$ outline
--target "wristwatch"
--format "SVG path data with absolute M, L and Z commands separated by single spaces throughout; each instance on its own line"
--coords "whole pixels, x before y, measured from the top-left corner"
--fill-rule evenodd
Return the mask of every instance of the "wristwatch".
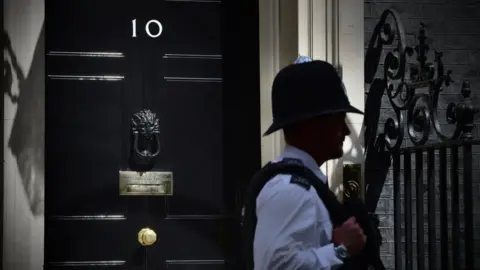
M 349 256 L 347 248 L 342 244 L 338 245 L 335 245 L 334 248 L 337 259 L 338 258 L 343 261 Z

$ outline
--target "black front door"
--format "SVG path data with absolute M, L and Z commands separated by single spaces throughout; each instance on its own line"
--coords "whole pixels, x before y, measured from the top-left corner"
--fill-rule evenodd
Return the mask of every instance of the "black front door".
M 46 4 L 46 151 L 45 159 L 46 183 L 45 269 L 232 269 L 239 264 L 236 247 L 240 238 L 238 211 L 245 183 L 260 166 L 259 89 L 258 66 L 258 27 L 257 0 L 135 0 L 84 0 L 80 1 L 48 0 Z M 157 186 L 160 173 L 169 180 Z M 119 182 L 122 177 L 128 180 L 126 185 Z M 147 182 L 149 175 L 156 181 Z

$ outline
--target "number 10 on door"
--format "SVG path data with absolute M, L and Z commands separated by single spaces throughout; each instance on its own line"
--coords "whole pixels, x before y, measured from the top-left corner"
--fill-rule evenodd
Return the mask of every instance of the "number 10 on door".
M 145 25 L 145 32 L 148 36 L 152 38 L 156 38 L 160 36 L 162 34 L 163 30 L 163 25 L 157 20 L 149 20 Z M 132 21 L 132 37 L 135 38 L 137 37 L 137 21 L 138 20 L 134 19 Z M 152 24 L 156 25 L 157 31 L 150 29 L 152 28 Z

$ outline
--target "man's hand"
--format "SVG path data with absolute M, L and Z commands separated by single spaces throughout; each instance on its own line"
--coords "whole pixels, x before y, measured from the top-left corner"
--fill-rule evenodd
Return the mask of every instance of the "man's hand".
M 348 249 L 349 255 L 354 256 L 360 253 L 365 245 L 366 241 L 366 237 L 362 229 L 356 221 L 355 217 L 352 217 L 346 221 L 339 227 L 333 230 L 332 242 L 336 244 L 342 244 Z

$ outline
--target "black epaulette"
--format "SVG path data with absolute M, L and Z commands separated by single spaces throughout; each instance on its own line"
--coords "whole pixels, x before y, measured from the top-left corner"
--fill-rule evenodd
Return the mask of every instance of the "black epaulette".
M 308 191 L 311 187 L 311 186 L 310 182 L 306 179 L 302 177 L 296 175 L 292 175 L 291 178 L 290 183 L 296 184 L 304 188 Z
M 287 165 L 291 165 L 304 166 L 303 162 L 301 160 L 293 158 L 283 158 L 281 162 L 283 164 Z

